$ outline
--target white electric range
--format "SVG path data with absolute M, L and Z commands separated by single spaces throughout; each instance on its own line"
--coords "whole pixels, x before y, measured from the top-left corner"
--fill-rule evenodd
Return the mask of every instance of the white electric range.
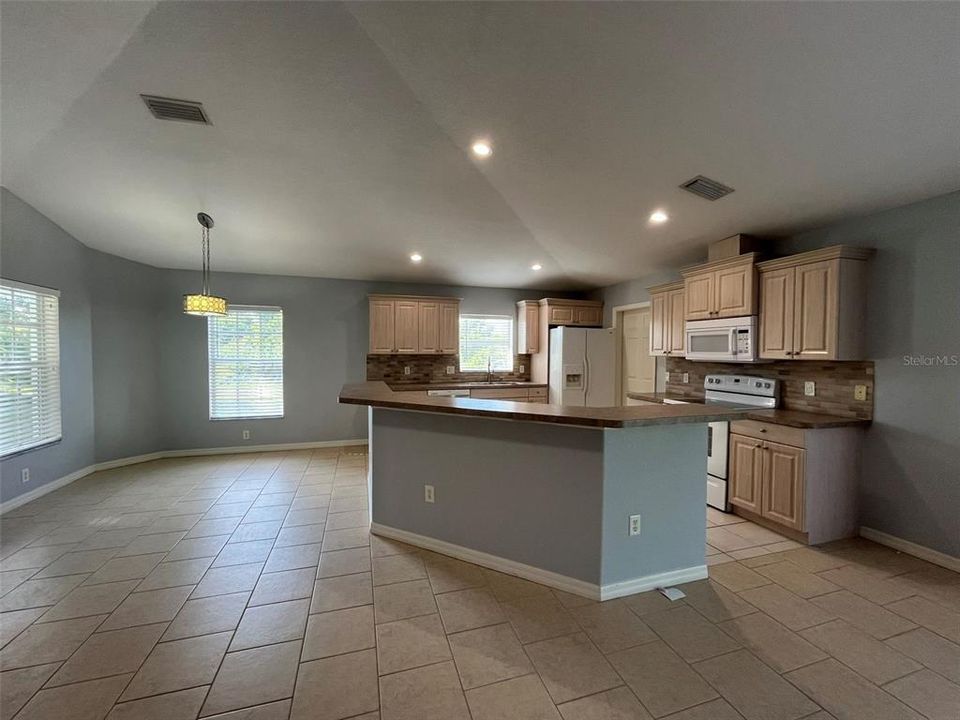
M 737 408 L 755 408 L 772 409 L 778 407 L 779 381 L 775 379 L 741 375 L 715 375 L 707 375 L 704 381 L 705 403 Z M 707 450 L 707 505 L 725 512 L 729 510 L 728 477 L 729 473 L 728 452 L 729 422 L 709 422 Z M 666 399 L 664 403 L 681 404 L 687 401 Z

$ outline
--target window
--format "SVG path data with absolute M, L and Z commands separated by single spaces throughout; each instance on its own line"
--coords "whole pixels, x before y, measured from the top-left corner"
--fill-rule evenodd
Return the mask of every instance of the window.
M 513 342 L 513 319 L 509 316 L 483 315 L 460 315 L 460 351 L 459 362 L 461 371 L 487 371 L 489 358 L 491 371 L 508 372 L 513 370 L 514 365 Z
M 58 317 L 59 295 L 57 291 L 0 279 L 0 455 L 9 455 L 61 439 L 60 373 L 59 362 L 59 321 Z
M 216 316 L 208 318 L 209 386 L 210 418 L 215 420 L 249 418 L 271 418 L 283 416 L 283 316 L 281 307 L 268 307 L 231 305 L 226 316 Z

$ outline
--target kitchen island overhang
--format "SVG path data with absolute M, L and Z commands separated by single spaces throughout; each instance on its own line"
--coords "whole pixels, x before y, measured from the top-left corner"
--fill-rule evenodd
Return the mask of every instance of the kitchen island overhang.
M 406 398 L 378 382 L 343 387 L 340 402 L 369 405 L 371 532 L 594 599 L 607 599 L 706 577 L 705 536 L 706 423 L 736 415 L 738 411 L 692 406 L 648 406 L 625 408 L 568 408 L 516 402 L 422 397 Z M 630 535 L 630 515 L 641 515 L 639 535 Z M 434 503 L 425 502 L 424 485 L 434 487 Z

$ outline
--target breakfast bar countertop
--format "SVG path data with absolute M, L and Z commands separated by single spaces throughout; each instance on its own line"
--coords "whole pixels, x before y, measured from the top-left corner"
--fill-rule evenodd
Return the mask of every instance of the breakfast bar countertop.
M 344 385 L 339 396 L 339 403 L 385 408 L 492 418 L 508 420 L 601 428 L 624 428 L 676 424 L 703 423 L 735 419 L 746 417 L 743 410 L 693 404 L 689 405 L 653 405 L 626 407 L 573 407 L 501 400 L 490 400 L 458 397 L 429 397 L 396 392 L 383 382 L 364 382 Z
M 803 429 L 819 429 L 864 426 L 870 424 L 870 420 L 820 413 L 783 409 L 761 409 L 753 408 L 745 411 L 740 419 L 753 420 Z M 691 396 L 686 396 L 670 393 L 650 392 L 628 392 L 627 396 L 633 399 L 656 403 L 663 403 L 665 399 L 676 400 L 703 406 L 703 399 Z M 671 408 L 676 405 L 666 405 Z

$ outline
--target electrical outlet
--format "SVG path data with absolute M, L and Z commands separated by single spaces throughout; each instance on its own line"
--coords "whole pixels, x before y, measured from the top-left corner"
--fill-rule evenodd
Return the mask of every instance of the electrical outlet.
M 685 371 L 682 375 L 682 381 L 685 385 L 689 383 L 689 373 Z
M 805 396 L 816 396 L 816 385 L 814 381 L 806 381 L 804 384 L 804 392 Z
M 629 517 L 629 535 L 634 536 L 639 535 L 641 531 L 641 517 L 638 513 Z
M 407 365 L 405 366 L 404 367 L 404 375 L 410 375 L 412 371 L 412 367 L 408 365 Z
M 667 383 L 671 382 L 671 374 L 668 370 L 666 373 L 665 371 L 665 382 L 667 382 Z
M 30 479 L 30 472 L 29 468 L 21 468 L 21 482 L 24 484 L 29 483 Z
M 431 504 L 435 502 L 435 490 L 433 485 L 424 485 L 424 501 Z
M 521 365 L 523 364 L 519 365 L 519 373 L 522 374 L 525 372 L 525 365 Z
M 246 429 L 242 431 L 242 439 L 245 440 L 249 440 L 251 436 L 249 430 Z
M 445 370 L 447 375 L 453 375 L 455 372 L 455 367 L 453 366 L 446 366 Z
M 854 391 L 854 399 L 858 401 L 866 401 L 867 397 L 867 386 L 860 384 L 855 386 Z

